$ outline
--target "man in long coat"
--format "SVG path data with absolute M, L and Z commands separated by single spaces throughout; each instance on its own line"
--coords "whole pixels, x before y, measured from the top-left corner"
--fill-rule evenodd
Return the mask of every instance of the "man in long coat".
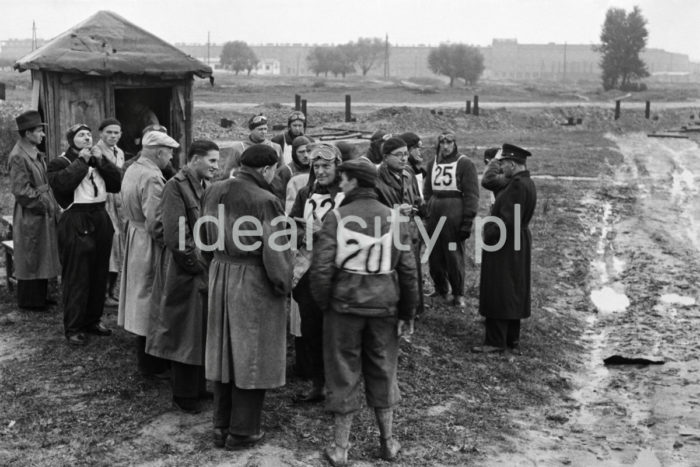
M 292 252 L 284 239 L 285 222 L 271 222 L 277 218 L 285 217 L 281 201 L 274 195 L 270 184 L 275 176 L 278 159 L 277 152 L 270 146 L 259 144 L 246 148 L 241 157 L 241 168 L 236 178 L 216 183 L 205 194 L 202 214 L 219 217 L 219 209 L 224 210 L 218 225 L 206 224 L 202 249 L 206 259 L 210 259 L 209 297 L 205 359 L 206 379 L 214 381 L 214 444 L 229 449 L 240 449 L 257 443 L 265 437 L 261 429 L 261 414 L 266 390 L 285 385 L 287 315 L 285 301 L 291 290 L 292 272 Z M 214 245 L 214 253 L 205 252 L 205 245 Z M 270 240 L 273 234 L 277 240 L 274 246 Z M 248 220 L 240 221 L 245 215 Z
M 60 272 L 56 226 L 59 208 L 48 182 L 45 157 L 37 148 L 45 136 L 43 123 L 38 112 L 31 110 L 23 113 L 17 117 L 16 121 L 21 138 L 15 145 L 9 155 L 8 160 L 12 190 L 15 200 L 13 219 L 14 270 L 17 283 L 18 307 L 42 309 L 47 307 L 48 279 L 57 277 Z
M 118 324 L 128 331 L 136 335 L 138 369 L 144 374 L 157 374 L 163 370 L 162 363 L 144 353 L 152 305 L 152 296 L 160 297 L 160 290 L 154 290 L 155 272 L 162 258 L 163 240 L 163 227 L 159 209 L 165 182 L 161 170 L 168 165 L 173 156 L 173 149 L 180 147 L 177 142 L 164 133 L 157 131 L 151 131 L 144 136 L 142 155 L 139 160 L 128 168 L 123 178 L 121 194 L 123 211 L 128 224 L 125 240 L 124 260 L 120 288 L 118 315 Z
M 486 318 L 484 345 L 472 348 L 476 352 L 502 352 L 507 348 L 519 353 L 520 321 L 530 316 L 531 259 L 531 233 L 528 226 L 536 207 L 536 188 L 526 167 L 526 158 L 530 156 L 529 152 L 514 145 L 504 144 L 501 159 L 501 167 L 509 182 L 497 195 L 490 214 L 501 220 L 505 226 L 505 243 L 495 251 L 484 250 L 482 258 L 480 286 L 480 314 Z M 492 247 L 498 243 L 502 233 L 496 222 L 489 222 L 484 226 L 483 235 L 484 244 Z
M 198 399 L 206 396 L 204 372 L 204 350 L 206 327 L 206 307 L 208 280 L 207 267 L 195 240 L 195 225 L 200 216 L 201 204 L 205 189 L 218 169 L 219 147 L 211 141 L 199 140 L 192 143 L 188 150 L 188 164 L 164 185 L 161 206 L 165 250 L 162 271 L 162 294 L 156 298 L 157 307 L 151 315 L 146 342 L 146 353 L 171 361 L 171 373 L 174 404 L 183 411 L 195 413 L 199 411 Z M 184 219 L 184 225 L 180 225 L 180 219 Z

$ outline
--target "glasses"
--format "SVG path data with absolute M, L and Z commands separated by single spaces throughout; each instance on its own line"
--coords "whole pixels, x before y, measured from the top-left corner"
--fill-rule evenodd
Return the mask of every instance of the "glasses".
M 74 133 L 80 130 L 81 129 L 86 129 L 90 132 L 90 128 L 85 124 L 83 123 L 79 123 L 72 126 L 68 129 L 68 132 Z
M 455 138 L 451 137 L 442 136 L 438 138 L 438 142 L 440 143 L 451 144 L 455 142 Z
M 290 122 L 298 120 L 303 122 L 307 121 L 305 115 L 301 112 L 292 112 L 287 120 Z
M 252 118 L 251 123 L 256 124 L 261 124 L 259 123 L 265 124 L 267 123 L 267 119 L 265 116 L 261 115 L 257 115 Z
M 399 152 L 393 152 L 388 155 L 393 156 L 394 156 L 398 158 L 405 158 L 409 156 L 409 153 L 406 151 L 403 151 Z
M 326 144 L 316 144 L 306 150 L 309 154 L 309 158 L 312 162 L 320 158 L 327 161 L 340 161 L 341 157 L 340 152 L 336 147 Z

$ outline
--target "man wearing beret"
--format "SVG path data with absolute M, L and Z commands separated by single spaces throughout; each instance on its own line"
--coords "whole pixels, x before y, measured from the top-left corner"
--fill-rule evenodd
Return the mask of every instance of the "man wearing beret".
M 278 144 L 281 149 L 281 155 L 280 168 L 286 166 L 292 162 L 292 146 L 295 139 L 296 138 L 305 134 L 307 123 L 306 117 L 302 111 L 292 111 L 288 118 L 288 127 L 286 131 L 272 138 L 271 142 Z
M 202 214 L 219 218 L 219 209 L 224 210 L 220 226 L 208 221 L 203 231 L 202 245 L 215 245 L 214 251 L 203 251 L 204 258 L 209 262 L 209 297 L 205 357 L 206 379 L 214 381 L 214 445 L 231 450 L 242 449 L 259 443 L 265 437 L 261 427 L 261 417 L 266 390 L 285 385 L 287 316 L 286 299 L 291 290 L 292 272 L 292 250 L 284 233 L 288 226 L 278 220 L 285 218 L 282 203 L 272 191 L 271 183 L 276 174 L 278 154 L 270 145 L 256 144 L 248 147 L 240 157 L 240 169 L 236 177 L 215 183 L 205 192 Z
M 536 189 L 526 165 L 526 159 L 530 156 L 530 152 L 510 144 L 503 144 L 500 166 L 509 183 L 500 190 L 491 209 L 491 215 L 501 219 L 505 227 L 505 244 L 496 251 L 483 251 L 481 270 L 479 312 L 486 318 L 484 346 L 473 347 L 473 351 L 487 353 L 502 352 L 507 348 L 519 354 L 520 320 L 530 316 L 531 258 L 531 233 L 528 227 L 536 206 Z M 485 223 L 483 231 L 483 241 L 485 245 L 493 246 L 499 242 L 502 232 L 495 222 Z
M 120 288 L 118 315 L 118 324 L 128 331 L 136 335 L 137 363 L 140 373 L 150 375 L 161 373 L 165 368 L 163 361 L 145 353 L 146 337 L 149 331 L 150 316 L 162 292 L 157 288 L 156 273 L 161 264 L 164 249 L 163 228 L 160 207 L 165 181 L 162 171 L 171 161 L 174 149 L 179 148 L 179 144 L 165 133 L 158 131 L 152 131 L 145 134 L 142 140 L 143 147 L 140 158 L 126 170 L 122 185 L 121 196 L 123 211 L 128 225 L 125 240 L 124 260 Z
M 15 199 L 13 218 L 14 271 L 17 282 L 17 292 L 18 306 L 22 308 L 44 309 L 52 300 L 47 300 L 48 288 L 48 279 L 57 277 L 60 272 L 56 227 L 59 208 L 48 182 L 45 156 L 36 148 L 45 138 L 44 125 L 38 111 L 30 110 L 19 115 L 16 119 L 20 139 L 13 148 L 8 157 L 12 193 Z
M 247 140 L 239 141 L 235 142 L 232 147 L 232 151 L 227 162 L 224 171 L 224 176 L 234 176 L 241 164 L 240 160 L 243 152 L 249 147 L 256 144 L 262 144 L 272 147 L 277 155 L 281 167 L 282 154 L 282 150 L 279 144 L 271 141 L 267 138 L 268 134 L 268 120 L 264 115 L 260 114 L 249 118 L 248 125 L 250 132 L 249 136 Z
M 338 168 L 341 174 L 341 187 L 345 196 L 339 207 L 332 210 L 326 217 L 313 253 L 311 271 L 312 295 L 324 314 L 324 365 L 328 392 L 327 409 L 334 413 L 334 444 L 324 452 L 331 465 L 342 466 L 347 465 L 350 432 L 354 414 L 361 408 L 360 381 L 363 377 L 367 403 L 374 410 L 380 433 L 380 456 L 386 460 L 395 460 L 401 447 L 393 434 L 393 409 L 400 399 L 397 377 L 398 337 L 411 335 L 417 298 L 417 282 L 415 260 L 411 251 L 399 248 L 397 239 L 404 245 L 411 245 L 407 224 L 397 222 L 391 209 L 378 201 L 376 190 L 377 173 L 374 165 L 362 158 L 342 163 Z
M 466 156 L 459 153 L 455 134 L 451 132 L 443 132 L 438 138 L 438 145 L 436 149 L 436 158 L 427 167 L 427 177 L 424 184 L 424 195 L 428 208 L 427 229 L 431 236 L 443 219 L 445 220 L 429 258 L 429 267 L 435 290 L 430 296 L 444 300 L 447 296 L 449 286 L 451 287 L 453 298 L 452 303 L 461 308 L 465 307 L 464 290 L 465 260 L 465 240 L 471 236 L 472 225 L 478 209 L 479 185 L 475 166 Z
M 426 172 L 422 155 L 422 151 L 423 144 L 421 138 L 416 134 L 412 132 L 405 132 L 398 137 L 405 141 L 408 151 L 408 163 L 406 167 L 406 170 L 412 173 L 416 179 L 419 188 L 419 192 L 422 198 L 423 184 Z
M 107 193 L 106 208 L 114 229 L 114 233 L 109 263 L 109 279 L 105 306 L 118 306 L 118 298 L 116 294 L 116 288 L 118 276 L 122 264 L 124 243 L 124 220 L 121 208 L 121 196 L 117 193 Z M 101 122 L 98 128 L 100 132 L 100 139 L 95 146 L 102 154 L 107 159 L 122 170 L 125 160 L 123 151 L 117 146 L 122 134 L 120 122 L 114 118 L 107 118 Z

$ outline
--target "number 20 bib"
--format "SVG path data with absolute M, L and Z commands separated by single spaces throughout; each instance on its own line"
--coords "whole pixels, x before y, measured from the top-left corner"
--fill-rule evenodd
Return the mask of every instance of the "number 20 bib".
M 431 175 L 431 182 L 433 191 L 460 191 L 457 185 L 457 167 L 458 163 L 464 155 L 462 155 L 454 162 L 441 164 L 435 163 Z
M 391 227 L 387 233 L 378 238 L 354 231 L 344 226 L 338 212 L 334 210 L 334 213 L 338 219 L 337 240 L 337 246 L 335 262 L 338 268 L 347 272 L 364 275 L 377 274 L 388 274 L 392 272 L 391 261 L 391 253 L 394 224 L 394 215 L 393 210 Z

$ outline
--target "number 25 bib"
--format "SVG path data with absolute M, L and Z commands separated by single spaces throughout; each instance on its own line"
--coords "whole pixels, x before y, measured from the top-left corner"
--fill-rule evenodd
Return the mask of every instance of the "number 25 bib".
M 461 191 L 457 185 L 457 167 L 458 163 L 464 155 L 461 155 L 454 163 L 445 163 L 441 164 L 435 163 L 431 175 L 431 183 L 433 191 Z

